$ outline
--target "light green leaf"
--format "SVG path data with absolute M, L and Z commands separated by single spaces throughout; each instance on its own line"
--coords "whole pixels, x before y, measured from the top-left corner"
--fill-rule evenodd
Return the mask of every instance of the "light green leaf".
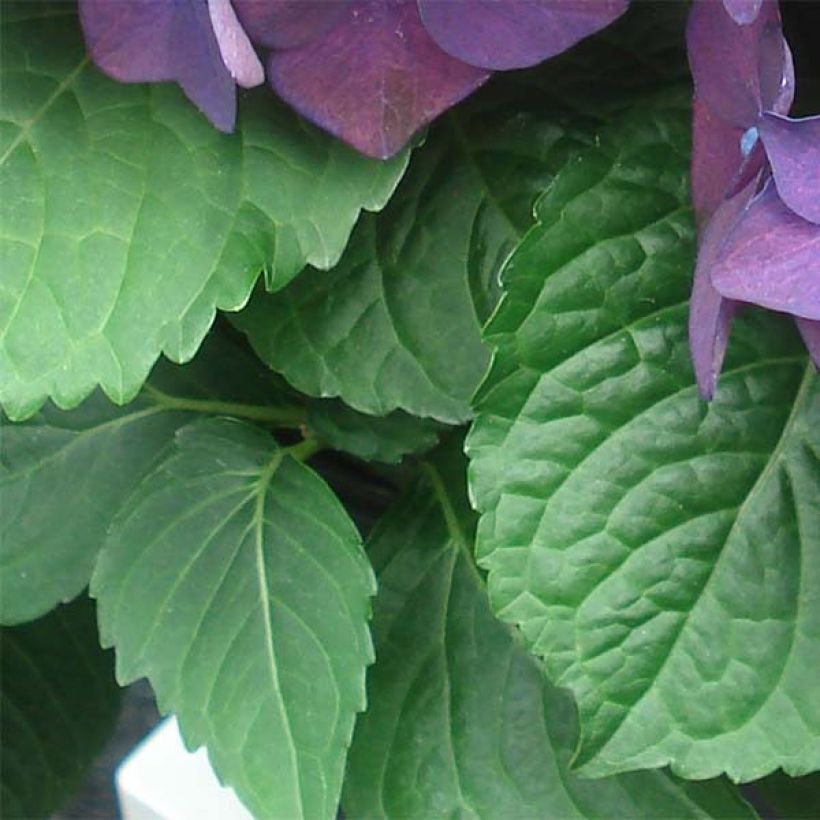
M 472 561 L 474 519 L 466 502 L 463 458 L 446 456 L 427 465 L 423 478 L 388 512 L 367 545 L 380 578 L 373 625 L 378 660 L 368 675 L 369 710 L 359 718 L 348 762 L 343 803 L 348 820 L 386 817 L 419 818 L 463 817 L 488 818 L 629 818 L 750 817 L 754 815 L 726 782 L 683 783 L 660 772 L 643 772 L 593 781 L 581 779 L 569 770 L 577 729 L 572 698 L 550 686 L 534 658 L 514 640 L 511 630 L 491 616 L 483 581 Z
M 206 745 L 217 773 L 234 788 L 251 811 L 260 817 L 335 818 L 346 753 L 356 712 L 364 708 L 364 672 L 373 655 L 367 623 L 374 580 L 357 532 L 332 492 L 317 475 L 279 448 L 269 435 L 241 423 L 224 419 L 199 421 L 178 431 L 175 450 L 139 488 L 112 529 L 92 579 L 92 594 L 97 598 L 103 643 L 116 647 L 118 679 L 124 683 L 147 675 L 162 711 L 176 712 L 185 741 L 192 747 Z
M 96 556 L 120 506 L 156 463 L 171 442 L 176 430 L 196 417 L 196 413 L 244 415 L 269 424 L 283 416 L 281 391 L 276 390 L 271 377 L 248 352 L 215 336 L 207 342 L 194 362 L 182 368 L 163 362 L 153 372 L 150 383 L 135 401 L 125 407 L 114 406 L 97 392 L 74 411 L 62 412 L 49 405 L 27 422 L 12 424 L 0 416 L 0 501 L 3 511 L 0 527 L 0 623 L 20 623 L 41 616 L 60 602 L 71 600 L 88 584 Z
M 435 446 L 442 426 L 430 420 L 417 418 L 399 411 L 383 417 L 360 414 L 338 400 L 316 400 L 309 403 L 307 412 L 306 425 L 313 433 L 333 448 L 349 453 L 365 460 L 387 463 L 399 463 L 407 454 L 423 452 Z
M 366 159 L 303 121 L 262 88 L 241 99 L 237 134 L 219 134 L 174 85 L 122 85 L 100 74 L 87 59 L 73 3 L 31 1 L 2 3 L 3 126 L 0 135 L 0 260 L 4 280 L 0 295 L 0 401 L 12 418 L 30 416 L 50 395 L 60 407 L 75 407 L 98 383 L 112 400 L 121 404 L 134 396 L 161 351 L 177 362 L 191 358 L 212 322 L 216 309 L 235 310 L 244 305 L 262 268 L 271 288 L 281 287 L 308 263 L 323 269 L 336 263 L 361 210 L 382 208 L 406 166 L 406 153 L 387 163 Z
M 796 775 L 820 766 L 820 709 L 815 678 L 820 660 L 820 507 L 817 490 L 820 485 L 820 388 L 789 322 L 748 312 L 737 322 L 715 402 L 700 402 L 693 380 L 686 335 L 687 301 L 693 264 L 693 228 L 688 206 L 689 114 L 684 96 L 657 98 L 600 132 L 600 145 L 566 167 L 538 202 L 538 224 L 523 241 L 504 270 L 505 296 L 486 334 L 496 353 L 469 441 L 472 497 L 482 514 L 476 551 L 488 574 L 493 611 L 518 627 L 557 684 L 572 690 L 580 706 L 581 740 L 576 762 L 584 775 L 597 775 L 666 765 L 685 777 L 704 778 L 723 772 L 740 781 L 759 777 L 779 766 Z
M 0 803 L 6 820 L 48 817 L 68 799 L 113 729 L 119 706 L 119 690 L 113 676 L 113 654 L 99 648 L 93 603 L 85 596 L 68 605 L 60 607 L 36 622 L 0 630 L 0 739 L 2 759 L 0 770 Z

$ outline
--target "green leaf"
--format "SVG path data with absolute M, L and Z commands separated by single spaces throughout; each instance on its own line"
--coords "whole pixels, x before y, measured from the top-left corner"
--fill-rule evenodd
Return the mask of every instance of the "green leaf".
M 820 767 L 820 704 L 815 694 L 820 657 L 819 557 L 820 389 L 789 322 L 751 312 L 736 323 L 717 398 L 711 405 L 700 401 L 693 380 L 686 337 L 687 301 L 693 264 L 693 231 L 687 192 L 689 92 L 653 99 L 601 132 L 599 146 L 566 167 L 537 203 L 538 224 L 520 245 L 504 271 L 505 296 L 486 333 L 496 356 L 478 403 L 478 417 L 469 439 L 472 497 L 482 514 L 476 554 L 488 571 L 492 608 L 502 619 L 517 625 L 556 683 L 572 690 L 579 704 L 582 732 L 576 763 L 591 776 L 670 764 L 682 777 L 703 778 L 726 772 L 736 781 L 758 778 L 779 766 L 796 775 Z
M 0 402 L 15 419 L 32 414 L 49 395 L 61 407 L 75 407 L 98 383 L 117 404 L 133 398 L 161 351 L 177 362 L 190 359 L 211 324 L 216 309 L 235 310 L 244 305 L 262 268 L 270 288 L 282 287 L 307 263 L 325 269 L 336 263 L 361 210 L 382 208 L 406 166 L 406 153 L 387 163 L 367 159 L 301 120 L 264 88 L 243 97 L 236 135 L 219 134 L 174 85 L 122 85 L 100 74 L 87 59 L 73 4 L 32 1 L 3 4 L 1 29 L 4 114 L 0 150 L 0 220 L 4 227 L 0 253 L 4 279 L 0 299 Z
M 97 392 L 74 411 L 62 412 L 49 405 L 25 423 L 10 424 L 0 415 L 0 494 L 3 512 L 0 528 L 0 623 L 13 624 L 39 617 L 60 602 L 71 600 L 88 584 L 97 553 L 120 506 L 171 444 L 175 431 L 201 413 L 243 415 L 259 421 L 275 421 L 283 412 L 275 404 L 282 400 L 270 374 L 245 350 L 212 336 L 193 363 L 183 367 L 160 363 L 140 397 L 126 407 L 115 407 Z
M 68 799 L 113 729 L 119 706 L 119 690 L 114 679 L 112 653 L 101 650 L 98 642 L 93 603 L 84 596 L 69 605 L 60 607 L 36 622 L 0 630 L 0 736 L 2 759 L 0 770 L 0 802 L 5 818 L 47 818 Z
M 470 398 L 486 371 L 489 356 L 479 333 L 498 296 L 497 274 L 508 253 L 533 222 L 532 207 L 536 197 L 575 152 L 592 143 L 599 118 L 623 106 L 634 90 L 686 69 L 677 52 L 683 42 L 679 4 L 650 4 L 634 10 L 617 26 L 540 69 L 496 79 L 467 105 L 457 107 L 431 129 L 426 146 L 415 152 L 410 170 L 387 208 L 379 215 L 362 219 L 341 262 L 330 274 L 308 270 L 281 292 L 271 295 L 257 290 L 248 307 L 233 319 L 249 338 L 259 356 L 305 394 L 341 398 L 357 410 L 382 416 L 396 409 L 456 424 L 471 418 Z
M 443 817 L 526 818 L 750 817 L 754 815 L 727 783 L 684 783 L 659 772 L 643 772 L 593 781 L 580 779 L 569 770 L 577 728 L 572 699 L 550 685 L 533 657 L 514 640 L 511 630 L 491 616 L 483 581 L 472 561 L 474 520 L 466 501 L 463 458 L 448 455 L 426 465 L 424 475 L 386 515 L 367 544 L 380 579 L 373 624 L 377 661 L 368 676 L 369 710 L 359 719 L 349 757 L 343 804 L 349 820 L 366 817 L 438 818 Z
M 192 747 L 206 744 L 217 774 L 233 787 L 251 811 L 260 817 L 333 818 L 335 814 L 355 713 L 364 707 L 364 672 L 373 655 L 367 623 L 374 579 L 356 530 L 332 492 L 316 474 L 279 448 L 270 436 L 242 423 L 223 419 L 199 421 L 179 431 L 174 452 L 143 482 L 113 527 L 97 565 L 90 587 L 98 602 L 103 643 L 116 647 L 118 680 L 125 683 L 147 675 L 163 712 L 176 712 L 185 741 Z
M 321 439 L 333 448 L 356 456 L 364 460 L 398 464 L 407 454 L 423 452 L 435 446 L 442 426 L 430 420 L 417 418 L 399 411 L 384 417 L 371 416 L 356 412 L 342 402 L 335 400 L 317 401 L 308 404 L 306 426 Z
M 26 423 L 3 425 L 0 474 L 3 514 L 0 537 L 0 620 L 7 625 L 37 618 L 60 602 L 72 599 L 88 584 L 95 559 L 116 510 L 149 471 L 179 427 L 194 416 L 166 410 L 145 397 L 122 409 L 113 405 L 97 393 L 76 410 L 66 413 L 48 406 Z
M 487 367 L 488 353 L 480 338 L 480 329 L 495 301 L 495 277 L 506 255 L 531 223 L 534 195 L 563 163 L 569 150 L 584 143 L 557 114 L 548 114 L 530 88 L 522 108 L 523 89 L 513 86 L 514 94 L 497 92 L 446 118 L 432 132 L 427 145 L 417 151 L 409 173 L 382 215 L 362 218 L 339 265 L 329 273 L 308 269 L 284 290 L 272 295 L 258 290 L 246 309 L 230 319 L 247 335 L 258 355 L 301 391 L 314 396 L 339 397 L 359 411 L 382 416 L 397 409 L 451 423 L 460 423 L 471 416 L 469 402 Z

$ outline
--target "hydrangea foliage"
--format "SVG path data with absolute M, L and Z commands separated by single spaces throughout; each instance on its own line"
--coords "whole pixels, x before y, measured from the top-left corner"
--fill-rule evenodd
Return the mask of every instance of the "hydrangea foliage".
M 820 363 L 820 3 L 767 0 L 25 0 L 0 0 L 0 635 L 0 798 L 7 813 L 38 817 L 57 810 L 109 730 L 113 685 L 147 677 L 161 712 L 174 712 L 186 745 L 205 747 L 214 769 L 254 816 L 300 820 L 467 817 L 669 818 L 820 817 L 808 772 L 820 772 L 820 379 L 805 350 Z M 734 784 L 782 772 L 741 792 Z M 104 704 L 97 716 L 79 694 Z

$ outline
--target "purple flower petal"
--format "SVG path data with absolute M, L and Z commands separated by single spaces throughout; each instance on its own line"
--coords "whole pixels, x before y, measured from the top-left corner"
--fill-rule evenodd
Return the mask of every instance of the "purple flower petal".
M 793 102 L 795 91 L 795 74 L 792 54 L 779 26 L 769 25 L 762 31 L 759 45 L 758 68 L 762 109 L 788 115 Z
M 696 96 L 716 114 L 731 124 L 744 129 L 753 126 L 763 107 L 769 108 L 775 100 L 762 100 L 761 83 L 768 90 L 782 88 L 788 67 L 788 60 L 780 28 L 779 12 L 776 0 L 765 0 L 754 23 L 739 27 L 726 11 L 722 3 L 711 0 L 696 0 L 690 13 L 687 30 L 688 53 L 695 84 Z
M 730 327 L 738 303 L 725 297 L 713 287 L 711 275 L 713 266 L 722 246 L 725 236 L 753 195 L 757 180 L 733 197 L 724 200 L 715 212 L 701 236 L 690 305 L 689 324 L 689 340 L 694 369 L 701 397 L 709 401 L 713 396 L 728 342 Z
M 771 165 L 778 193 L 785 204 L 801 217 L 816 224 L 820 224 L 820 116 L 799 120 L 790 119 L 774 114 L 766 113 L 759 124 L 759 131 Z
M 775 310 L 814 320 L 820 319 L 820 226 L 803 219 L 783 204 L 771 180 L 762 193 L 756 197 L 739 217 L 723 242 L 711 271 L 712 284 L 726 298 L 752 303 Z
M 743 25 L 747 25 L 753 22 L 757 17 L 762 4 L 762 0 L 722 0 L 726 10 L 736 23 Z
M 505 70 L 530 66 L 562 52 L 580 40 L 602 29 L 626 11 L 629 0 L 498 0 L 417 0 L 423 24 L 437 44 L 450 55 L 478 67 L 496 70 Z
M 689 322 L 689 340 L 692 359 L 700 395 L 707 401 L 713 398 L 718 378 L 724 359 L 733 317 L 738 304 L 721 296 L 712 285 L 707 270 L 697 267 L 690 303 Z
M 268 48 L 283 49 L 298 47 L 324 34 L 345 17 L 349 0 L 233 0 L 236 11 L 246 31 L 253 41 Z
M 207 0 L 211 22 L 224 63 L 230 74 L 239 85 L 248 88 L 264 83 L 264 69 L 247 35 L 238 20 L 230 0 Z
M 269 61 L 269 78 L 272 86 L 287 102 L 306 117 L 370 156 L 385 158 L 397 152 L 417 129 L 472 92 L 489 78 L 489 73 L 459 61 L 440 50 L 423 28 L 415 3 L 372 1 L 350 3 L 344 20 L 322 36 L 299 48 L 273 53 Z
M 741 150 L 741 140 L 743 129 L 730 124 L 715 116 L 709 108 L 696 98 L 693 110 L 693 142 L 691 175 L 693 203 L 699 225 L 705 223 L 726 196 L 735 177 L 743 162 Z
M 816 368 L 820 369 L 820 322 L 801 318 L 796 318 L 796 325 L 802 336 L 807 349 Z
M 231 131 L 235 123 L 236 97 L 235 83 L 225 63 L 213 29 L 208 5 L 200 0 L 118 0 L 80 0 L 80 15 L 88 49 L 96 64 L 106 73 L 118 80 L 128 82 L 176 81 L 187 95 L 220 130 Z

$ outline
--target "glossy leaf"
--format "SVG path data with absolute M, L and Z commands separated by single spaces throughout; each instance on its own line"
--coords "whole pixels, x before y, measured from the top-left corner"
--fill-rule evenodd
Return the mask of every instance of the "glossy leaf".
M 138 489 L 111 530 L 92 579 L 92 594 L 97 598 L 103 643 L 116 647 L 118 680 L 125 683 L 147 675 L 163 712 L 175 711 L 188 746 L 206 745 L 215 770 L 259 817 L 335 818 L 346 753 L 356 712 L 364 708 L 364 672 L 373 655 L 367 623 L 374 580 L 357 532 L 333 493 L 314 472 L 280 449 L 270 435 L 236 421 L 217 419 L 197 422 L 178 431 L 174 450 Z
M 682 64 L 668 44 L 681 40 L 681 30 L 668 20 L 678 14 L 677 3 L 666 9 L 642 9 L 624 18 L 623 24 L 546 65 L 539 71 L 496 80 L 468 104 L 453 111 L 432 128 L 426 146 L 415 152 L 412 166 L 388 207 L 376 217 L 363 217 L 340 264 L 329 274 L 308 270 L 283 291 L 272 295 L 258 291 L 236 320 L 262 359 L 300 390 L 314 396 L 339 397 L 357 410 L 382 416 L 396 409 L 457 424 L 471 417 L 470 399 L 486 369 L 489 354 L 480 339 L 480 328 L 497 299 L 497 274 L 510 250 L 532 222 L 532 206 L 536 196 L 577 151 L 591 143 L 597 118 L 623 106 L 629 91 L 675 71 Z
M 463 459 L 455 453 L 426 465 L 423 478 L 388 512 L 367 545 L 380 579 L 374 619 L 377 662 L 368 675 L 369 709 L 358 721 L 349 758 L 343 803 L 347 818 L 403 817 L 408 818 L 456 817 L 503 818 L 750 817 L 754 815 L 725 782 L 684 783 L 659 772 L 643 772 L 593 781 L 576 777 L 569 768 L 578 726 L 571 697 L 549 685 L 538 664 L 490 612 L 483 581 L 472 560 L 474 519 L 466 500 Z
M 50 404 L 24 423 L 11 423 L 2 418 L 0 441 L 0 491 L 3 513 L 0 529 L 0 622 L 7 624 L 23 622 L 43 615 L 58 603 L 71 600 L 88 584 L 96 557 L 117 510 L 161 458 L 178 428 L 201 414 L 252 414 L 257 420 L 271 422 L 280 416 L 276 405 L 283 400 L 269 375 L 249 353 L 215 336 L 208 341 L 193 363 L 183 367 L 160 363 L 139 398 L 125 407 L 116 407 L 97 392 L 74 411 L 59 411 Z
M 686 338 L 687 299 L 693 262 L 692 227 L 687 195 L 688 111 L 659 98 L 601 132 L 600 146 L 561 173 L 536 206 L 539 221 L 511 259 L 504 274 L 506 295 L 486 334 L 496 352 L 470 439 L 471 493 L 482 514 L 476 552 L 487 571 L 493 610 L 516 625 L 557 684 L 572 690 L 580 706 L 581 738 L 576 762 L 583 774 L 597 776 L 670 764 L 682 777 L 703 778 L 725 772 L 738 781 L 758 778 L 778 767 L 796 775 L 820 767 L 820 708 L 814 683 L 820 655 L 820 567 L 816 548 L 820 519 L 817 489 L 820 478 L 820 388 L 792 330 L 779 319 L 747 313 L 736 321 L 718 396 L 710 405 L 697 399 Z
M 270 288 L 283 287 L 307 262 L 322 269 L 335 265 L 362 208 L 377 209 L 385 204 L 406 164 L 406 153 L 387 164 L 368 160 L 307 124 L 262 88 L 242 100 L 237 134 L 219 134 L 173 84 L 135 85 L 116 83 L 95 69 L 85 54 L 73 4 L 35 1 L 2 4 L 3 137 L 0 141 L 0 216 L 4 229 L 0 252 L 4 278 L 0 301 L 0 402 L 15 419 L 34 413 L 49 395 L 61 407 L 75 407 L 98 384 L 118 404 L 133 398 L 161 351 L 178 362 L 191 358 L 219 309 L 235 310 L 244 304 L 262 268 Z
M 112 654 L 99 647 L 93 603 L 84 596 L 67 606 L 61 606 L 35 622 L 0 630 L 0 738 L 3 764 L 0 768 L 0 800 L 5 818 L 46 818 L 68 799 L 113 729 L 119 706 L 119 690 L 114 679 Z

